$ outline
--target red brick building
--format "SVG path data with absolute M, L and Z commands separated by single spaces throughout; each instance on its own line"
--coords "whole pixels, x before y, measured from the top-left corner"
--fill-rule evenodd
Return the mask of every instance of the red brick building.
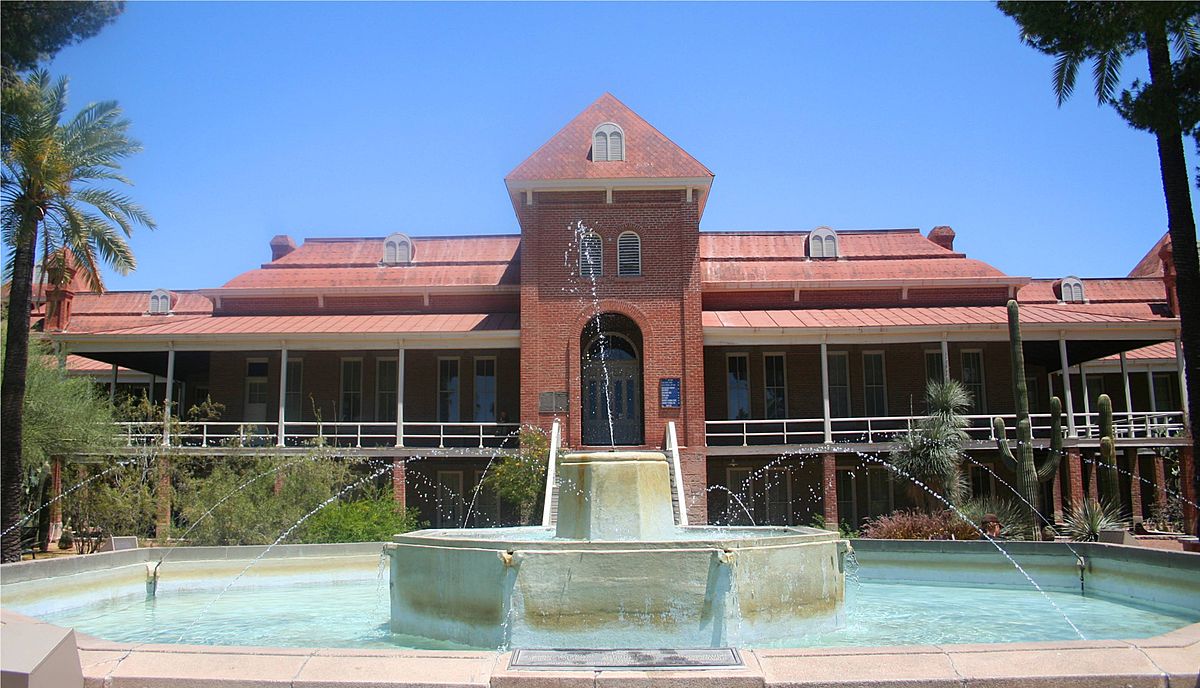
M 172 398 L 177 411 L 209 397 L 225 406 L 222 421 L 194 424 L 174 437 L 158 428 L 132 441 L 167 441 L 183 451 L 217 454 L 271 447 L 290 453 L 319 436 L 346 454 L 394 458 L 400 494 L 439 526 L 462 523 L 473 486 L 517 423 L 560 428 L 563 446 L 664 447 L 672 427 L 677 441 L 684 499 L 691 521 L 809 523 L 816 517 L 853 524 L 905 504 L 908 495 L 872 457 L 885 457 L 922 407 L 927 380 L 953 376 L 973 393 L 971 487 L 978 495 L 1003 489 L 989 471 L 999 468 L 990 417 L 1015 421 L 1005 304 L 1012 297 L 1021 302 L 1026 364 L 1036 436 L 1045 444 L 1050 395 L 1060 395 L 1069 411 L 1068 458 L 1047 495 L 1056 515 L 1096 484 L 1090 462 L 1098 449 L 1096 409 L 1101 391 L 1114 399 L 1128 506 L 1141 517 L 1161 498 L 1164 446 L 1180 452 L 1189 471 L 1178 350 L 1179 324 L 1157 246 L 1128 278 L 1038 279 L 1009 275 L 955 250 L 951 228 L 850 231 L 824 228 L 783 232 L 700 232 L 713 173 L 609 94 L 603 96 L 564 127 L 504 179 L 521 229 L 520 235 L 429 237 L 418 233 L 356 239 L 271 239 L 271 261 L 218 287 L 191 292 L 70 293 L 67 308 L 43 324 L 49 337 L 77 356 L 153 376 L 148 387 L 157 399 Z M 496 500 L 487 498 L 479 523 L 505 518 Z

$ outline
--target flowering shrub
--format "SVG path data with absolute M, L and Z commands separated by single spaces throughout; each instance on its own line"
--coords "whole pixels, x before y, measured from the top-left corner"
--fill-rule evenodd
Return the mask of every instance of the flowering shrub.
M 915 511 L 899 511 L 873 519 L 866 524 L 863 530 L 864 537 L 876 539 L 917 539 L 924 540 L 945 539 L 966 540 L 979 539 L 980 535 L 975 526 L 948 510 L 929 514 Z

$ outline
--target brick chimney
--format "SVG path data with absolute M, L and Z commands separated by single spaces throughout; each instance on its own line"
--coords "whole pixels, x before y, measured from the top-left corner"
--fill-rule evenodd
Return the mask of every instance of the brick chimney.
M 66 330 L 69 324 L 71 315 L 71 309 L 74 292 L 64 287 L 51 285 L 46 291 L 46 314 L 44 326 L 44 330 L 48 332 L 61 332 Z
M 272 262 L 276 261 L 292 252 L 296 249 L 296 245 L 290 236 L 286 235 L 276 235 L 270 242 L 272 254 Z
M 1162 266 L 1163 275 L 1162 277 L 1165 288 L 1168 307 L 1173 316 L 1179 316 L 1178 295 L 1176 289 L 1177 276 L 1173 259 L 1173 250 L 1169 237 L 1158 253 Z
M 929 232 L 928 239 L 934 243 L 947 249 L 953 251 L 953 246 L 955 235 L 954 230 L 948 226 L 936 226 Z

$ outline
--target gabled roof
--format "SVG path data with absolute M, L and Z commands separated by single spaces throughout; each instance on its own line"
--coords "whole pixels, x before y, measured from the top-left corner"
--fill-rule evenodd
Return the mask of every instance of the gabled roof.
M 558 180 L 661 178 L 712 178 L 714 173 L 609 93 L 605 93 L 564 127 L 504 178 L 506 182 L 518 182 Z M 605 122 L 612 122 L 620 126 L 624 133 L 625 161 L 593 162 L 590 157 L 594 129 Z
M 1168 232 L 1164 234 L 1133 268 L 1127 277 L 1163 277 L 1162 261 L 1159 257 L 1159 253 L 1163 247 L 1170 242 L 1170 236 Z
M 76 294 L 72 302 L 72 313 L 66 332 L 71 333 L 90 333 L 137 327 L 167 321 L 178 321 L 212 317 L 213 303 L 201 294 L 189 291 L 172 291 L 172 311 L 170 315 L 148 315 L 150 291 L 100 292 L 81 292 Z
M 1162 278 L 1148 277 L 1146 278 L 1080 278 L 1084 288 L 1085 298 L 1088 304 L 1125 303 L 1167 303 L 1165 288 Z M 1056 290 L 1060 279 L 1048 279 L 1041 278 L 1033 280 L 1018 291 L 1018 301 L 1022 304 L 1035 304 L 1058 303 L 1060 299 Z

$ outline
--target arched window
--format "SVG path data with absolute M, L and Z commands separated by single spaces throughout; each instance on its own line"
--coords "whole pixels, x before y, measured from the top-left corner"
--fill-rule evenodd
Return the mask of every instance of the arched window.
M 619 235 L 617 244 L 618 260 L 618 276 L 641 276 L 641 248 L 639 234 L 627 230 Z
M 406 234 L 400 233 L 393 233 L 386 238 L 384 242 L 384 253 L 382 261 L 383 265 L 406 265 L 412 262 L 412 243 L 410 238 Z
M 839 255 L 839 247 L 836 233 L 831 229 L 827 227 L 819 227 L 811 232 L 809 236 L 809 258 L 837 258 Z
M 594 278 L 602 275 L 602 241 L 600 236 L 594 232 L 588 232 L 579 238 L 579 276 L 586 278 Z
M 625 159 L 625 152 L 623 130 L 614 123 L 608 122 L 597 126 L 593 133 L 592 156 L 592 162 L 621 161 Z
M 171 310 L 171 296 L 169 292 L 163 289 L 156 289 L 150 293 L 148 308 L 148 313 L 155 315 L 162 315 L 169 314 Z
M 1061 280 L 1060 285 L 1060 300 L 1066 303 L 1085 303 L 1086 301 L 1083 284 L 1081 280 L 1073 276 L 1069 276 Z

